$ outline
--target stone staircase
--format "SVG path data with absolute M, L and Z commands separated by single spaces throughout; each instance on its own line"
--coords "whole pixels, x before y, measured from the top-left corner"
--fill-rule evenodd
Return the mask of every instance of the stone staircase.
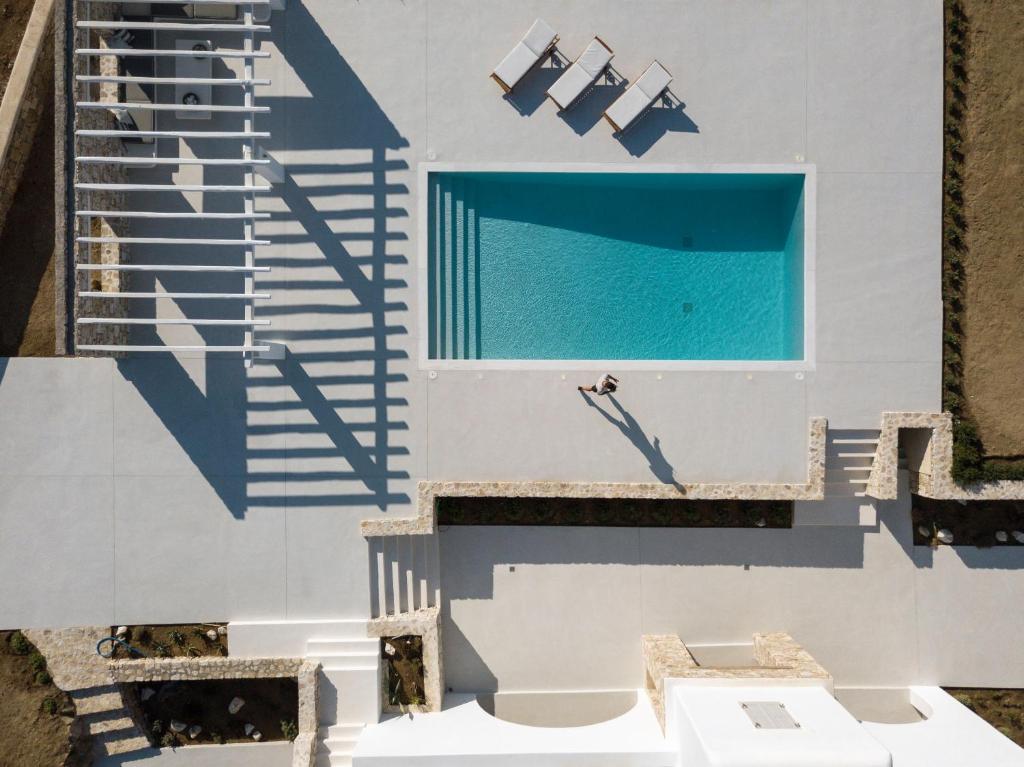
M 75 704 L 77 713 L 85 730 L 92 738 L 94 759 L 118 756 L 150 748 L 149 742 L 136 725 L 123 706 L 121 696 L 116 684 L 98 687 L 75 690 L 69 693 Z
M 366 723 L 376 723 L 379 718 L 381 695 L 381 681 L 380 641 L 375 638 L 366 638 L 366 622 L 352 622 L 362 630 L 362 636 L 352 629 L 340 630 L 337 636 L 309 639 L 306 644 L 306 658 L 320 662 L 321 666 L 317 767 L 337 767 L 351 765 L 353 752 L 359 736 Z
M 109 627 L 78 627 L 55 630 L 25 630 L 25 634 L 46 658 L 47 666 L 56 686 L 68 693 L 74 702 L 79 725 L 92 737 L 94 761 L 100 764 L 105 757 L 115 757 L 150 749 L 149 742 L 136 725 L 125 708 L 117 685 L 113 684 L 108 669 L 108 662 L 95 653 L 96 642 L 110 633 Z
M 433 359 L 479 359 L 482 353 L 479 326 L 478 220 L 476 206 L 476 185 L 472 180 L 452 174 L 442 174 L 431 184 L 430 195 L 429 232 L 431 253 L 428 275 L 429 357 Z

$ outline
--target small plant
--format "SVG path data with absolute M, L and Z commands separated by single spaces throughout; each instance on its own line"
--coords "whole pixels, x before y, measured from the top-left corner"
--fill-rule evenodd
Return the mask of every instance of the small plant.
M 58 701 L 52 697 L 45 697 L 41 704 L 41 710 L 45 713 L 52 716 L 58 713 L 59 707 Z
M 187 642 L 187 638 L 185 634 L 177 629 L 169 633 L 169 637 L 173 644 L 179 647 L 184 647 Z
M 201 650 L 189 644 L 185 652 L 187 656 L 192 657 L 199 657 L 203 654 Z
M 13 652 L 18 655 L 28 655 L 32 650 L 32 646 L 20 631 L 16 631 L 10 636 L 9 644 Z
M 177 735 L 169 730 L 164 733 L 160 741 L 161 747 L 175 749 L 179 743 Z
M 282 736 L 289 741 L 293 741 L 297 738 L 298 732 L 297 724 L 291 720 L 281 720 L 280 725 Z
M 34 681 L 39 685 L 47 685 L 51 683 L 52 679 L 49 673 L 45 670 L 41 670 L 35 674 Z
M 163 723 L 161 719 L 157 719 L 152 722 L 150 730 L 155 739 L 159 739 L 163 735 L 164 729 Z
M 158 641 L 152 643 L 152 649 L 154 657 L 171 657 L 171 649 L 169 645 Z
M 37 651 L 29 655 L 29 664 L 30 668 L 33 673 L 38 673 L 45 670 L 47 666 L 45 658 L 42 654 Z

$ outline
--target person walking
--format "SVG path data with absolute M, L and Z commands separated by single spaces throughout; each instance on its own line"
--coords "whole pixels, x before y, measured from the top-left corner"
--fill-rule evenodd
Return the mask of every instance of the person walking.
M 593 392 L 600 396 L 612 393 L 616 391 L 620 380 L 607 373 L 600 378 L 596 384 L 588 387 L 580 386 L 577 387 L 580 392 Z

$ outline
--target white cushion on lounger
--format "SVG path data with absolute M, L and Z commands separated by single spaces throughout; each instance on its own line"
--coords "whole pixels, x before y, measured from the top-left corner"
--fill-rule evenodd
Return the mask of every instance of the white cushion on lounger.
M 515 47 L 501 62 L 495 69 L 494 73 L 510 88 L 514 87 L 517 83 L 529 70 L 537 62 L 538 58 L 524 43 L 520 42 Z
M 673 79 L 671 75 L 655 60 L 634 84 L 639 89 L 652 101 L 656 98 L 666 89 Z
M 664 90 L 670 83 L 673 77 L 659 64 L 655 61 L 641 76 L 635 83 L 606 110 L 606 114 L 620 129 L 625 130 Z
M 533 24 L 522 40 L 525 45 L 536 54 L 537 58 L 541 57 L 555 39 L 556 35 L 555 31 L 543 20 L 538 18 Z
M 551 87 L 548 91 L 548 95 L 563 109 L 569 106 L 602 72 L 612 57 L 612 53 L 599 41 L 595 39 L 590 44 L 577 61 L 573 63 Z
M 579 66 L 594 79 L 598 77 L 612 59 L 613 54 L 601 41 L 594 39 L 588 46 L 573 66 Z
M 511 89 L 537 62 L 554 40 L 556 36 L 553 30 L 542 19 L 537 19 L 526 35 L 501 62 L 493 72 Z

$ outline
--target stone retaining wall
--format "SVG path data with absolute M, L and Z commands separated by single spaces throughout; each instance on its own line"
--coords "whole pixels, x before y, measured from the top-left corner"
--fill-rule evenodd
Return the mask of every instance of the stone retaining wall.
M 428 535 L 436 532 L 435 502 L 438 497 L 477 497 L 612 498 L 667 499 L 820 500 L 824 499 L 825 451 L 827 424 L 826 418 L 816 417 L 809 420 L 807 481 L 803 483 L 726 483 L 722 484 L 696 483 L 675 485 L 663 483 L 636 483 L 523 481 L 513 482 L 424 481 L 418 483 L 417 515 L 413 517 L 365 519 L 360 526 L 363 537 L 380 537 L 402 535 Z
M 1024 481 L 1005 481 L 983 482 L 964 487 L 957 484 L 952 477 L 953 451 L 952 417 L 950 413 L 906 412 L 884 412 L 882 416 L 882 423 L 876 455 L 866 488 L 867 495 L 877 499 L 896 499 L 898 492 L 900 430 L 917 429 L 930 431 L 930 438 L 916 465 L 911 468 L 911 491 L 923 496 L 943 500 L 1024 500 Z
M 120 264 L 129 262 L 128 247 L 119 243 L 76 244 L 74 248 L 74 263 Z M 90 219 L 75 217 L 73 224 L 76 236 L 130 236 L 130 226 L 127 219 L 99 217 Z M 75 344 L 127 344 L 129 337 L 128 325 L 75 326 Z M 79 288 L 108 292 L 122 292 L 128 289 L 127 273 L 115 271 L 90 271 L 72 276 Z M 79 299 L 76 291 L 74 316 L 119 318 L 127 316 L 128 306 L 126 299 Z M 76 165 L 74 183 L 129 183 L 128 173 L 124 166 L 102 164 Z M 125 193 L 101 191 L 75 191 L 75 210 L 124 210 Z M 121 156 L 124 146 L 119 138 L 75 137 L 75 155 Z M 117 120 L 108 110 L 75 110 L 73 129 L 115 129 Z M 118 59 L 114 56 L 83 57 L 75 55 L 72 76 L 84 73 L 89 65 L 93 74 L 118 75 Z M 72 84 L 77 100 L 118 101 L 117 83 Z M 108 48 L 105 36 L 94 30 L 75 30 L 75 47 Z M 91 20 L 115 19 L 120 13 L 119 3 L 88 3 L 88 15 Z M 77 1 L 74 22 L 84 13 L 86 4 Z M 109 353 L 82 353 L 106 357 Z
M 293 767 L 315 767 L 319 718 L 318 708 L 319 662 L 298 658 L 285 658 L 199 657 L 195 658 L 179 658 L 116 660 L 109 662 L 109 674 L 114 681 L 121 684 L 167 681 L 189 681 L 296 677 L 298 685 L 298 735 L 293 745 Z
M 53 20 L 54 0 L 36 0 L 31 14 L 0 105 L 0 211 L 0 232 L 2 232 L 9 210 L 23 174 L 45 106 L 45 102 L 49 92 L 48 84 L 54 75 Z

